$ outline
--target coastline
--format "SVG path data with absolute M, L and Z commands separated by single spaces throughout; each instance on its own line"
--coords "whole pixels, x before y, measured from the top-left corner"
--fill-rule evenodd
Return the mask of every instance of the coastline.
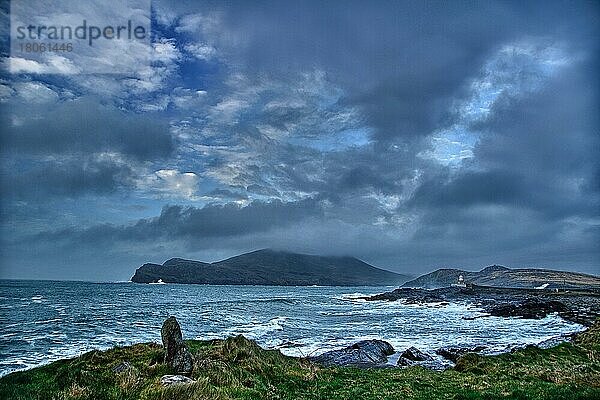
M 491 287 L 492 286 L 471 285 L 463 287 L 447 287 L 434 289 L 408 288 L 404 287 L 376 295 L 362 297 L 367 301 L 403 301 L 409 304 L 417 304 L 459 302 L 478 304 L 488 315 L 481 316 L 518 317 L 529 319 L 540 319 L 550 314 L 555 313 L 565 320 L 590 327 L 596 319 L 600 318 L 600 290 L 559 290 Z
M 442 371 L 434 371 L 418 366 L 383 368 L 324 367 L 307 359 L 284 356 L 277 350 L 264 350 L 254 342 L 239 335 L 223 340 L 185 341 L 193 356 L 195 367 L 191 379 L 195 382 L 162 387 L 161 377 L 173 372 L 162 362 L 163 352 L 161 345 L 146 343 L 100 351 L 92 351 L 75 358 L 57 361 L 48 365 L 10 374 L 0 379 L 0 397 L 13 399 L 48 398 L 83 399 L 222 399 L 255 398 L 339 399 L 351 397 L 368 399 L 389 398 L 423 399 L 462 398 L 476 399 L 483 398 L 594 398 L 600 396 L 600 361 L 597 356 L 600 346 L 600 319 L 585 331 L 574 335 L 572 343 L 562 343 L 546 349 L 530 346 L 500 355 L 488 356 L 467 353 L 458 357 L 455 367 Z
M 488 344 L 485 354 L 496 354 L 520 346 L 539 343 L 545 340 L 583 329 L 581 325 L 569 322 L 555 315 L 538 320 L 511 318 L 463 319 L 481 315 L 481 308 L 463 302 L 440 304 L 406 304 L 385 301 L 369 302 L 357 298 L 392 290 L 388 287 L 321 287 L 272 287 L 181 285 L 72 284 L 68 283 L 42 284 L 28 283 L 4 286 L 8 299 L 4 305 L 9 312 L 9 321 L 0 340 L 7 350 L 2 355 L 2 370 L 6 373 L 40 365 L 67 357 L 74 357 L 92 350 L 160 340 L 157 329 L 168 315 L 177 315 L 188 339 L 221 339 L 241 334 L 267 349 L 280 349 L 287 356 L 315 355 L 369 339 L 384 339 L 400 351 L 412 346 L 433 355 L 442 347 L 475 347 L 483 343 Z

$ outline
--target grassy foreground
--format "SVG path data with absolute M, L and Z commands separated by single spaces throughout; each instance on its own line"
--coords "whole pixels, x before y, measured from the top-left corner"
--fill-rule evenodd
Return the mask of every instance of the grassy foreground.
M 194 384 L 173 386 L 164 388 L 159 385 L 160 376 L 172 372 L 161 363 L 163 355 L 161 346 L 154 344 L 142 344 L 105 351 L 93 351 L 73 359 L 58 361 L 48 365 L 30 370 L 11 374 L 0 379 L 0 399 L 95 399 L 162 399 L 166 400 L 193 399 L 474 399 L 600 399 L 600 320 L 593 327 L 578 336 L 575 341 L 544 350 L 533 347 L 497 356 L 480 356 L 468 354 L 459 359 L 456 368 L 442 372 L 434 372 L 420 367 L 380 369 L 322 368 L 303 360 L 284 356 L 278 351 L 265 350 L 241 336 L 217 341 L 187 341 L 188 345 L 195 358 Z M 120 373 L 113 372 L 113 368 L 124 361 L 128 362 L 133 366 Z

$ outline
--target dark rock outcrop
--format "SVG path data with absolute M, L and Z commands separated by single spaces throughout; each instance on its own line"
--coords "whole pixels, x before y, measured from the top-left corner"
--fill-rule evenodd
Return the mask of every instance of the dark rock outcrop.
M 327 366 L 338 366 L 369 367 L 385 366 L 388 356 L 394 353 L 393 346 L 387 342 L 380 340 L 364 340 L 342 349 L 329 351 L 318 356 L 310 357 L 311 361 Z
M 580 290 L 562 290 L 558 291 L 517 288 L 503 288 L 473 285 L 466 287 L 450 287 L 434 289 L 399 288 L 392 291 L 363 298 L 369 301 L 379 300 L 388 301 L 402 301 L 406 303 L 434 304 L 439 305 L 445 302 L 450 302 L 473 305 L 483 310 L 488 315 L 470 316 L 462 317 L 466 319 L 482 318 L 489 315 L 505 317 L 542 318 L 551 313 L 555 312 L 564 319 L 590 327 L 596 319 L 600 317 L 600 292 L 592 289 Z
M 406 359 L 412 361 L 426 361 L 433 360 L 431 356 L 425 353 L 424 353 L 415 347 L 411 347 L 406 350 L 400 355 L 400 358 Z
M 410 347 L 400 354 L 396 364 L 399 367 L 404 367 L 419 366 L 433 370 L 444 370 L 450 366 L 446 364 L 441 360 L 433 357 L 432 356 L 421 351 L 415 347 Z
M 193 369 L 193 359 L 191 354 L 187 348 L 183 339 L 179 324 L 174 316 L 170 316 L 163 324 L 161 331 L 162 342 L 165 350 L 165 355 L 164 362 L 170 366 L 177 374 L 190 375 Z
M 501 317 L 520 317 L 526 319 L 541 319 L 554 312 L 565 312 L 569 309 L 564 304 L 558 301 L 543 301 L 531 299 L 520 303 L 515 303 L 503 304 L 491 307 L 488 311 L 490 315 Z
M 436 350 L 436 354 L 437 354 L 446 359 L 456 363 L 459 357 L 465 354 L 470 353 L 479 353 L 487 348 L 484 346 L 473 346 L 471 347 L 446 347 Z

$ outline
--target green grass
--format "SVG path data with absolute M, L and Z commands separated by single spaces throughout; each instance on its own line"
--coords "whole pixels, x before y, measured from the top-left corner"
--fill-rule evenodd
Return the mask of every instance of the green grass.
M 442 372 L 431 371 L 420 367 L 380 369 L 323 368 L 304 360 L 284 356 L 278 351 L 264 350 L 253 342 L 240 336 L 224 340 L 187 342 L 195 360 L 194 378 L 197 383 L 162 388 L 159 383 L 160 376 L 172 372 L 161 362 L 163 355 L 161 347 L 155 344 L 142 344 L 105 351 L 93 351 L 73 359 L 60 361 L 41 367 L 11 374 L 0 379 L 0 399 L 58 399 L 91 399 L 95 400 L 160 399 L 168 400 L 195 399 L 442 399 L 600 399 L 600 321 L 589 330 L 578 336 L 574 343 L 565 343 L 553 348 L 544 350 L 533 347 L 497 356 L 482 356 L 468 354 L 459 359 L 456 368 Z M 121 373 L 114 373 L 112 368 L 124 361 L 129 362 L 133 367 Z

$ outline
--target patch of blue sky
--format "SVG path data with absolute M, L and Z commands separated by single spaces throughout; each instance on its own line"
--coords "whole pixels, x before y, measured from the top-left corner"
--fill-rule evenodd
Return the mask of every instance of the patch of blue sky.
M 505 46 L 484 65 L 480 76 L 472 80 L 470 84 L 470 96 L 456 107 L 457 122 L 449 127 L 441 129 L 434 133 L 430 139 L 431 149 L 420 153 L 420 157 L 433 159 L 444 165 L 457 167 L 464 160 L 474 157 L 473 151 L 480 133 L 467 128 L 475 123 L 485 120 L 490 114 L 496 101 L 503 95 L 514 97 L 537 91 L 541 88 L 544 82 L 552 76 L 562 67 L 569 64 L 572 60 L 563 49 L 550 43 L 530 41 L 522 42 Z
M 359 128 L 355 129 L 350 129 L 332 133 L 329 133 L 313 137 L 293 137 L 288 140 L 289 143 L 296 145 L 307 147 L 323 152 L 328 152 L 343 151 L 352 148 L 361 147 L 367 145 L 371 142 L 370 135 L 371 132 L 369 128 Z

